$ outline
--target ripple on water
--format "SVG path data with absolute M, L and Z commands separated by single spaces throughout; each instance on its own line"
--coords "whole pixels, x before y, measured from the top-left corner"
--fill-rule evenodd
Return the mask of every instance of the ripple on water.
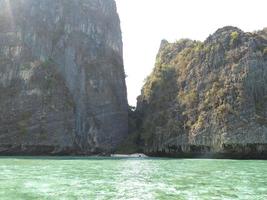
M 240 199 L 263 200 L 267 199 L 267 161 L 249 161 L 217 160 L 149 159 L 81 159 L 77 158 L 73 159 L 57 159 L 55 158 L 37 159 L 33 157 L 29 159 L 0 158 L 0 200 L 13 199 L 107 199 L 118 199 L 137 200 L 164 199 L 168 200 L 173 199 Z

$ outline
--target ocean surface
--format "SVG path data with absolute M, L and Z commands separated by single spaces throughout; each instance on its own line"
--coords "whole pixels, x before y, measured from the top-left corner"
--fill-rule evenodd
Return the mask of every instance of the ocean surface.
M 56 157 L 46 157 L 42 158 L 34 157 L 0 157 L 0 200 L 49 199 L 50 200 L 59 199 L 87 199 L 100 200 L 104 199 L 151 200 L 155 199 L 164 200 L 195 200 L 204 199 L 209 200 L 216 199 L 220 200 L 225 199 L 236 199 L 267 200 L 267 161 L 262 161 L 252 160 L 248 161 L 242 160 L 213 160 L 205 159 L 201 160 L 181 159 L 132 158 L 127 159 L 105 158 Z

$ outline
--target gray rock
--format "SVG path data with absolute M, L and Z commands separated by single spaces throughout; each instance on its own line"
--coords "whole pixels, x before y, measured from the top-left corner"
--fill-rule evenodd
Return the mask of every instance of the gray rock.
M 87 154 L 111 151 L 118 145 L 127 133 L 128 109 L 126 93 L 125 76 L 122 55 L 122 42 L 119 17 L 118 17 L 114 0 L 12 0 L 8 1 L 0 0 L 0 111 L 0 153 L 5 154 Z
M 255 33 L 246 33 L 237 28 L 228 26 L 220 29 L 210 36 L 203 42 L 187 40 L 181 40 L 172 44 L 161 45 L 156 64 L 152 74 L 148 77 L 138 101 L 137 111 L 143 122 L 139 127 L 140 137 L 144 145 L 144 152 L 149 154 L 181 156 L 207 156 L 250 158 L 267 158 L 267 50 L 266 29 Z

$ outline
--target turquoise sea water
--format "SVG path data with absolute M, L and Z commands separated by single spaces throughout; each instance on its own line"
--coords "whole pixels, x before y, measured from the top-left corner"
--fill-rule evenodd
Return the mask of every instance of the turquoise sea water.
M 155 199 L 177 200 L 188 199 L 192 200 L 205 199 L 209 200 L 216 199 L 236 199 L 267 200 L 267 161 L 259 161 L 253 160 L 249 161 L 227 160 L 201 160 L 179 159 L 121 159 L 99 158 L 72 158 L 68 157 L 54 158 L 40 158 L 32 157 L 22 158 L 2 157 L 0 160 L 0 200 L 35 199 L 124 199 L 146 200 Z

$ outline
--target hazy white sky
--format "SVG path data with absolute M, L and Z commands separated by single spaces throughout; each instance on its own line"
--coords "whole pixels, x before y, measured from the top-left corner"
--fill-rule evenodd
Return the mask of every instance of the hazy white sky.
M 154 66 L 155 59 L 161 40 L 166 39 L 171 42 L 183 38 L 188 38 L 202 41 L 219 28 L 228 25 L 236 26 L 245 31 L 252 31 L 262 29 L 267 26 L 267 0 L 116 0 L 119 14 L 120 16 L 123 35 L 124 51 L 124 61 L 127 78 L 128 95 L 129 105 L 136 105 L 136 98 L 140 93 L 144 80 L 151 72 Z

